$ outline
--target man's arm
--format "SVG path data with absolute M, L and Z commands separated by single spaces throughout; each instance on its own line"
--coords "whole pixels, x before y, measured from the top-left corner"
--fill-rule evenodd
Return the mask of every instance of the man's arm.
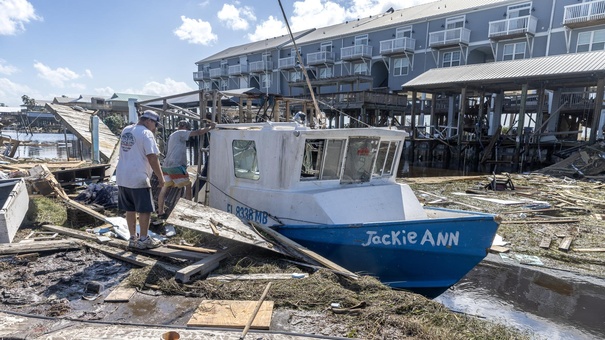
M 190 132 L 190 137 L 198 136 L 202 135 L 215 128 L 216 126 L 217 125 L 213 122 L 212 121 L 209 125 L 201 129 L 194 130 Z
M 146 156 L 150 165 L 151 166 L 153 171 L 158 179 L 158 187 L 163 187 L 165 182 L 164 179 L 161 168 L 158 155 L 153 153 Z

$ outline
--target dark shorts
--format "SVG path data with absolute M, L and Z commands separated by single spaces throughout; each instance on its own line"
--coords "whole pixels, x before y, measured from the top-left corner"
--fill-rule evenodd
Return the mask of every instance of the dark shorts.
M 152 213 L 155 209 L 152 196 L 151 188 L 129 188 L 118 186 L 118 209 L 125 211 L 134 211 L 140 213 Z

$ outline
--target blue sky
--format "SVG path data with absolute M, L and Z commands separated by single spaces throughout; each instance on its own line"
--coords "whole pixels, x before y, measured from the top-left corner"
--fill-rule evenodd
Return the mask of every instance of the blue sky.
M 38 100 L 51 100 L 56 96 L 76 97 L 80 95 L 94 95 L 109 96 L 116 92 L 164 96 L 198 89 L 191 75 L 196 69 L 195 62 L 230 47 L 281 35 L 287 32 L 278 0 L 243 0 L 237 1 L 181 0 L 0 0 L 0 102 L 8 106 L 22 105 L 21 96 L 25 95 Z M 391 7 L 398 9 L 436 0 L 282 0 L 281 2 L 293 32 L 309 28 L 325 26 L 384 12 Z

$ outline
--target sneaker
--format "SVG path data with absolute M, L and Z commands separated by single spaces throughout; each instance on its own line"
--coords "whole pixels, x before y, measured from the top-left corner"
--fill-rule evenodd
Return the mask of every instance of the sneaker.
M 135 248 L 137 243 L 137 239 L 133 237 L 131 238 L 129 238 L 128 243 L 128 248 Z
M 136 248 L 139 249 L 150 249 L 159 247 L 162 243 L 150 237 L 148 237 L 144 239 L 139 239 L 136 243 Z

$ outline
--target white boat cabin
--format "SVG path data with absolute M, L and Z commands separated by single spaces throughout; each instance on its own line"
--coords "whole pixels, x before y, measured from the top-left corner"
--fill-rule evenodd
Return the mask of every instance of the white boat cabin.
M 400 130 L 379 128 L 337 129 L 312 129 L 296 123 L 268 123 L 221 125 L 211 133 L 209 172 L 209 206 L 230 212 L 245 220 L 251 220 L 265 225 L 282 224 L 357 224 L 384 221 L 396 221 L 427 218 L 424 210 L 409 187 L 396 182 L 397 171 L 406 133 Z

